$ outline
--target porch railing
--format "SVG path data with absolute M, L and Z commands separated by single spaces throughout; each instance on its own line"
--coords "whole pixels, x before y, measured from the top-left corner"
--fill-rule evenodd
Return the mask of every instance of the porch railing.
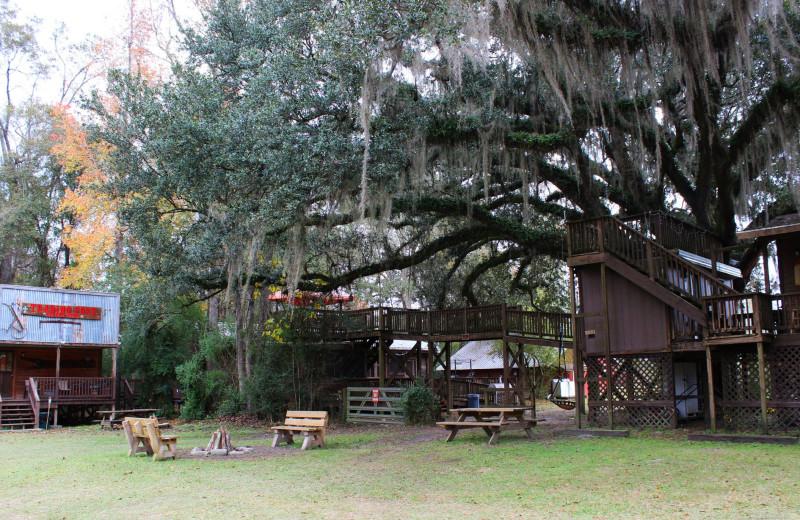
M 54 402 L 63 403 L 76 403 L 109 402 L 114 400 L 114 378 L 108 377 L 38 377 L 33 379 L 41 399 L 47 399 L 52 398 Z
M 748 293 L 744 294 L 704 297 L 703 302 L 709 317 L 709 337 L 722 336 L 772 334 L 781 333 L 800 332 L 800 293 L 788 294 L 767 295 L 762 293 Z

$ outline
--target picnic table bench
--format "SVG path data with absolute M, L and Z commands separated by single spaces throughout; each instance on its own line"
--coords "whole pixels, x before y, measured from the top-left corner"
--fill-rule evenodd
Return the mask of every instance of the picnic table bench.
M 152 456 L 154 461 L 169 458 L 178 459 L 177 444 L 177 436 L 173 435 L 165 435 L 160 432 L 157 419 L 151 418 L 125 417 L 121 424 L 130 447 L 129 456 L 132 456 L 138 453 L 146 453 Z
M 523 429 L 530 438 L 534 437 L 531 428 L 543 420 L 524 416 L 525 412 L 532 409 L 531 407 L 493 407 L 489 408 L 463 408 L 450 410 L 459 414 L 456 421 L 442 421 L 435 423 L 449 431 L 446 442 L 452 441 L 460 430 L 472 428 L 482 428 L 489 437 L 488 444 L 492 445 L 503 431 Z
M 324 411 L 291 411 L 287 411 L 286 418 L 283 425 L 274 426 L 272 429 L 275 434 L 272 445 L 273 448 L 284 442 L 289 444 L 293 444 L 293 435 L 304 434 L 304 441 L 301 449 L 305 450 L 315 446 L 323 447 L 326 427 L 328 422 L 328 412 Z
M 111 429 L 120 428 L 125 416 L 134 416 L 141 415 L 148 416 L 157 412 L 159 409 L 145 408 L 141 408 L 137 409 L 102 410 L 95 412 L 101 416 L 99 422 L 101 430 L 106 428 Z

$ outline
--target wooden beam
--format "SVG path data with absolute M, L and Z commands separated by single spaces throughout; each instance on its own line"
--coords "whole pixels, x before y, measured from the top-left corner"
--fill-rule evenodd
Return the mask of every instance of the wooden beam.
M 510 376 L 510 359 L 509 345 L 508 341 L 504 339 L 503 342 L 503 364 L 504 394 L 504 405 L 509 406 L 510 396 L 509 380 Z
M 432 392 L 434 389 L 435 363 L 436 355 L 437 355 L 435 343 L 428 340 L 427 370 L 427 383 Z
M 447 397 L 447 406 L 448 410 L 453 409 L 453 402 L 451 374 L 451 343 L 449 342 L 445 342 L 444 349 L 444 353 L 446 361 L 445 370 L 446 385 Z
M 737 233 L 737 236 L 740 240 L 761 237 L 765 237 L 795 233 L 800 233 L 800 224 L 789 224 L 789 225 L 770 227 L 772 228 L 767 228 L 748 230 Z
M 112 392 L 112 398 L 114 403 L 112 406 L 112 410 L 115 409 L 117 390 L 118 383 L 117 364 L 117 356 L 118 348 L 114 348 L 111 353 L 112 354 L 111 375 L 112 379 L 113 377 Z
M 766 389 L 766 377 L 764 351 L 764 347 L 763 342 L 757 342 L 758 367 L 759 373 L 760 400 L 761 408 L 761 429 L 763 434 L 767 434 L 768 430 L 767 394 Z
M 613 417 L 613 377 L 611 369 L 611 344 L 608 301 L 607 280 L 607 268 L 605 263 L 601 265 L 601 283 L 602 297 L 603 317 L 605 337 L 606 374 L 607 382 L 607 402 L 609 429 L 613 430 L 614 426 Z
M 705 348 L 706 354 L 707 374 L 709 402 L 708 401 L 709 407 L 711 426 L 713 432 L 716 433 L 717 429 L 716 420 L 716 409 L 713 374 L 713 367 L 710 347 L 707 344 Z
M 567 263 L 568 267 L 577 267 L 600 263 L 604 262 L 605 254 L 603 253 L 593 253 L 589 254 L 584 254 L 576 256 L 571 257 L 567 259 Z
M 385 379 L 386 357 L 385 353 L 386 343 L 383 337 L 381 336 L 378 342 L 378 366 L 379 372 L 378 376 L 379 380 L 379 387 L 385 387 Z
M 575 279 L 576 274 L 573 267 L 568 268 L 569 276 L 570 301 L 572 318 L 572 329 L 574 338 L 573 345 L 573 364 L 576 404 L 575 422 L 577 429 L 581 429 L 582 414 L 585 413 L 583 396 L 584 384 L 583 363 L 582 361 L 581 350 L 583 339 L 579 338 L 577 322 L 577 306 Z

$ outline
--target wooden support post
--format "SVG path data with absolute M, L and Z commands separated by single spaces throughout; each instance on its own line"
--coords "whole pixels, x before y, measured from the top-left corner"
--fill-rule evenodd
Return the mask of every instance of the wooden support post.
M 503 393 L 504 405 L 508 407 L 510 400 L 510 380 L 510 366 L 509 361 L 510 357 L 509 346 L 508 342 L 504 337 L 503 342 L 503 377 L 504 389 Z
M 378 368 L 379 372 L 378 376 L 379 380 L 379 387 L 385 387 L 386 365 L 385 343 L 382 333 L 378 341 Z
M 585 412 L 583 400 L 583 380 L 582 359 L 580 355 L 580 347 L 583 340 L 583 334 L 579 333 L 577 322 L 575 275 L 574 269 L 570 267 L 568 270 L 569 274 L 569 282 L 571 314 L 573 337 L 573 368 L 575 389 L 576 407 L 575 419 L 577 429 L 581 429 L 581 414 Z
M 448 410 L 453 409 L 453 400 L 451 374 L 451 342 L 447 341 L 444 346 L 446 362 L 445 369 L 446 386 L 447 396 L 447 404 Z
M 717 261 L 717 251 L 715 246 L 712 246 L 711 255 L 711 268 L 712 276 L 715 278 L 719 277 L 718 276 Z
M 417 341 L 415 346 L 416 352 L 416 372 L 413 378 L 418 379 L 422 377 L 422 360 L 421 341 Z
M 766 378 L 765 362 L 763 342 L 758 341 L 757 346 L 758 364 L 760 393 L 761 415 L 761 429 L 763 434 L 768 434 L 768 424 Z
M 765 293 L 769 295 L 771 294 L 771 289 L 769 273 L 769 249 L 767 244 L 764 249 L 762 257 L 763 261 L 764 278 L 765 288 Z
M 427 380 L 428 386 L 433 392 L 434 388 L 435 367 L 435 362 L 438 352 L 437 354 L 435 343 L 431 341 L 428 341 L 427 370 Z
M 603 311 L 603 317 L 605 337 L 606 371 L 607 383 L 607 402 L 609 429 L 613 430 L 614 426 L 613 415 L 613 380 L 611 354 L 611 345 L 609 318 L 608 296 L 607 283 L 607 269 L 605 263 L 601 263 L 601 270 L 602 301 Z
M 716 433 L 717 429 L 716 422 L 716 412 L 713 375 L 712 360 L 710 347 L 707 344 L 705 348 L 706 352 L 706 356 L 708 388 L 708 394 L 709 398 L 708 401 L 712 432 Z
M 56 377 L 54 393 L 56 404 L 55 410 L 53 416 L 53 426 L 58 425 L 58 405 L 60 394 L 60 387 L 59 383 L 60 379 L 60 373 L 61 351 L 63 344 L 61 344 L 57 347 L 56 370 Z M 38 422 L 38 416 L 36 419 Z
M 117 393 L 117 384 L 118 380 L 117 373 L 117 354 L 119 346 L 112 348 L 111 355 L 112 356 L 111 363 L 112 391 L 112 410 L 115 410 L 116 399 Z

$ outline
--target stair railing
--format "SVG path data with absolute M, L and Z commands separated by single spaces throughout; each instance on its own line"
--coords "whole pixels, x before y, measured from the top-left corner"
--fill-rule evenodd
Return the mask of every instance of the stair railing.
M 33 410 L 35 424 L 38 424 L 41 405 L 38 390 L 38 386 L 35 378 L 31 377 L 25 382 L 26 393 L 31 406 L 32 412 Z
M 644 273 L 654 280 L 671 289 L 700 306 L 700 298 L 705 296 L 730 295 L 738 293 L 708 273 L 613 217 L 601 217 L 596 219 L 573 222 L 568 223 L 568 234 L 570 255 L 598 252 L 608 252 Z

